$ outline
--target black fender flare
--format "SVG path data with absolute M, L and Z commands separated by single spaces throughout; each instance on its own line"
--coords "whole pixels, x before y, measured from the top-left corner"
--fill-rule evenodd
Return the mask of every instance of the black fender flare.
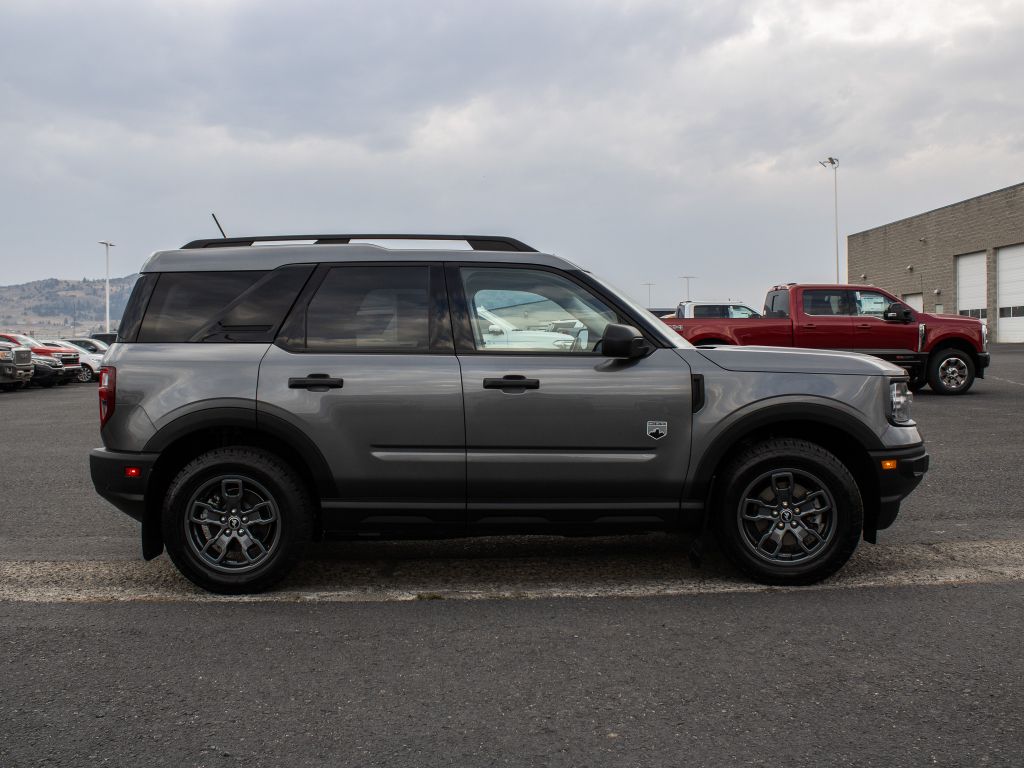
M 868 425 L 848 410 L 840 405 L 791 400 L 769 405 L 752 405 L 753 412 L 739 412 L 729 422 L 718 429 L 690 476 L 688 496 L 693 499 L 706 500 L 711 488 L 714 472 L 730 449 L 746 435 L 763 428 L 795 421 L 805 422 L 810 421 L 819 422 L 842 431 L 855 440 L 866 453 L 872 450 L 882 450 L 886 447 Z

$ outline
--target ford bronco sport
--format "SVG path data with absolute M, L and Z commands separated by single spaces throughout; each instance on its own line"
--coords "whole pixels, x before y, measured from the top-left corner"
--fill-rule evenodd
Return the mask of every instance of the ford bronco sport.
M 736 565 L 754 579 L 777 584 L 807 584 L 831 575 L 850 557 L 862 537 L 872 543 L 928 469 L 928 456 L 911 415 L 907 373 L 887 361 L 854 353 L 750 347 L 696 349 L 653 316 L 583 268 L 509 238 L 436 235 L 316 235 L 193 241 L 179 250 L 156 252 L 144 266 L 100 375 L 99 400 L 103 447 L 91 451 L 91 474 L 98 493 L 141 522 L 144 558 L 166 551 L 185 576 L 208 590 L 227 593 L 263 590 L 285 576 L 312 537 L 432 537 L 524 533 L 601 534 L 689 529 L 714 533 Z M 471 248 L 393 248 L 398 240 L 464 240 Z

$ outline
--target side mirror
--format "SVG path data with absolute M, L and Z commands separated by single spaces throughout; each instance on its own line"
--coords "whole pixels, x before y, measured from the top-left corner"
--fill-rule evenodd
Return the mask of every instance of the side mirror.
M 908 306 L 894 303 L 886 311 L 884 317 L 887 322 L 911 322 L 913 319 L 913 312 Z
M 488 333 L 491 335 L 503 335 L 503 329 L 499 326 L 495 324 L 491 324 L 488 329 Z
M 638 359 L 649 355 L 653 350 L 652 346 L 637 329 L 631 326 L 616 324 L 610 324 L 605 328 L 601 343 L 601 351 L 604 356 L 616 358 Z

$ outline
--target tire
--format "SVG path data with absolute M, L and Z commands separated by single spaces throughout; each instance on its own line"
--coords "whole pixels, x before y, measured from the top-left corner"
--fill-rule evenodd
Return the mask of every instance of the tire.
M 69 378 L 65 378 L 57 382 L 59 386 L 65 386 L 69 384 L 73 380 Z
M 927 381 L 922 377 L 913 377 L 909 380 L 908 387 L 912 393 L 916 393 L 922 390 L 927 385 Z
M 88 366 L 82 365 L 80 371 L 77 376 L 77 381 L 81 383 L 87 383 L 93 380 L 94 376 L 93 370 Z
M 776 438 L 760 443 L 745 450 L 725 467 L 717 484 L 722 490 L 713 509 L 719 541 L 729 558 L 747 575 L 759 582 L 780 585 L 804 585 L 821 581 L 839 570 L 853 554 L 861 538 L 864 513 L 860 491 L 851 473 L 839 459 L 818 445 L 802 439 Z
M 930 358 L 928 368 L 928 383 L 934 392 L 941 395 L 961 395 L 966 393 L 972 386 L 975 380 L 975 366 L 973 360 L 969 354 L 957 349 L 948 348 L 937 351 Z
M 186 578 L 207 591 L 225 594 L 253 593 L 265 590 L 282 579 L 300 558 L 312 532 L 313 516 L 310 497 L 294 470 L 270 452 L 257 448 L 235 446 L 212 450 L 201 455 L 181 469 L 170 485 L 164 500 L 161 523 L 164 542 L 171 559 Z M 250 520 L 257 513 L 263 522 L 255 524 Z

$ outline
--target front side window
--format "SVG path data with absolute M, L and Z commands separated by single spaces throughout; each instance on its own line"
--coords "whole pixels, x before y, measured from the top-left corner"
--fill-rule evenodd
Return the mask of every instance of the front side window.
M 357 266 L 332 267 L 310 302 L 306 314 L 306 350 L 313 352 L 427 352 L 430 344 L 429 321 L 429 266 Z
M 555 273 L 529 269 L 465 267 L 460 270 L 469 312 L 475 348 L 487 352 L 593 353 L 607 325 L 621 321 L 616 313 L 583 287 Z
M 759 317 L 759 313 L 758 313 L 746 305 L 731 305 L 728 310 L 728 316 L 731 318 L 744 318 Z
M 856 314 L 884 319 L 885 312 L 887 311 L 891 303 L 890 299 L 883 294 L 873 291 L 859 291 L 854 293 Z

